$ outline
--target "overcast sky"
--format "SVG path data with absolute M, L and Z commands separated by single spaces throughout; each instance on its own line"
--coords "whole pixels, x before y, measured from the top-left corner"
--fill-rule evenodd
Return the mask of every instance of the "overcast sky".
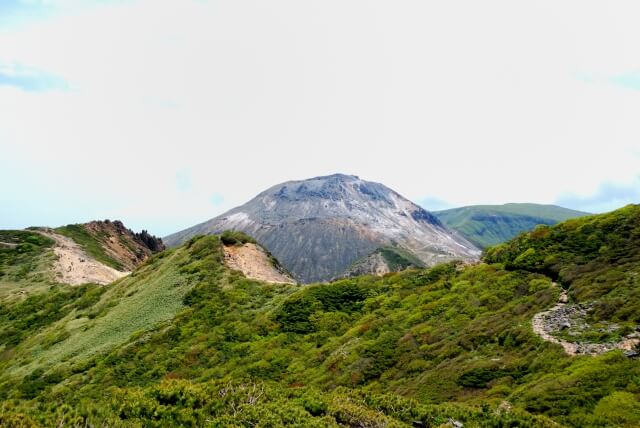
M 480 1 L 268 0 L 188 1 L 0 0 L 0 228 L 66 224 L 100 218 L 121 219 L 130 227 L 165 235 L 215 216 L 279 182 L 341 172 L 385 184 L 428 209 L 484 203 L 526 202 L 555 203 L 597 213 L 640 200 L 640 3 L 636 1 Z

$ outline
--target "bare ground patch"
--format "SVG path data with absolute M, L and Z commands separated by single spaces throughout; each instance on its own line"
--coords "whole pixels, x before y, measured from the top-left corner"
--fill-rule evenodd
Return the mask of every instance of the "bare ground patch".
M 275 267 L 268 255 L 262 248 L 252 243 L 247 243 L 241 246 L 224 246 L 225 263 L 229 268 L 240 271 L 248 278 L 273 283 L 280 283 L 295 284 L 296 282 L 289 275 Z
M 129 274 L 129 272 L 121 272 L 104 264 L 97 261 L 91 257 L 74 241 L 70 238 L 61 235 L 49 230 L 38 230 L 37 232 L 56 241 L 53 250 L 57 260 L 54 263 L 54 268 L 56 279 L 60 282 L 72 285 L 79 285 L 87 283 L 107 284 L 112 282 Z

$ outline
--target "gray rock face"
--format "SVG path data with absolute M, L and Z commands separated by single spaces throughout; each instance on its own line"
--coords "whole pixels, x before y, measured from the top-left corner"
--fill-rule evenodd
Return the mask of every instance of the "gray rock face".
M 298 280 L 305 283 L 328 280 L 343 272 L 355 261 L 370 254 L 381 246 L 392 245 L 409 250 L 427 265 L 455 259 L 474 260 L 480 255 L 479 250 L 463 238 L 448 229 L 433 215 L 382 184 L 364 181 L 354 176 L 337 174 L 300 181 L 290 181 L 271 187 L 245 204 L 215 218 L 164 238 L 164 242 L 169 246 L 176 246 L 195 235 L 219 233 L 225 230 L 240 230 L 254 237 L 276 257 Z

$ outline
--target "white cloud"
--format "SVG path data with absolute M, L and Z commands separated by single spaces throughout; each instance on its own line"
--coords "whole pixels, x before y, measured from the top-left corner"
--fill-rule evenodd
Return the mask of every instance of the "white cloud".
M 58 217 L 102 215 L 145 226 L 163 234 L 205 219 L 242 202 L 264 188 L 281 181 L 340 171 L 385 183 L 412 199 L 437 198 L 455 205 L 517 201 L 552 202 L 567 194 L 587 195 L 598 192 L 603 183 L 627 183 L 636 178 L 640 163 L 639 91 L 614 85 L 606 79 L 640 70 L 640 62 L 635 45 L 640 36 L 635 20 L 640 9 L 636 2 L 535 2 L 493 1 L 485 2 L 273 1 L 201 2 L 144 0 L 139 2 L 93 3 L 89 8 L 67 0 L 53 6 L 65 11 L 50 18 L 0 30 L 0 62 L 43 70 L 67 81 L 67 92 L 29 93 L 0 85 L 0 149 L 6 162 L 22 166 L 13 172 L 15 190 L 1 190 L 0 197 L 19 192 L 35 199 L 54 193 L 65 204 L 50 207 Z M 2 213 L 0 220 L 7 227 L 26 226 L 19 217 Z M 179 171 L 189 171 L 189 191 L 175 183 Z M 43 211 L 39 222 L 47 222 L 54 214 Z M 84 199 L 89 194 L 109 208 Z M 590 81 L 579 76 L 605 76 Z M 0 175 L 6 183 L 7 168 Z

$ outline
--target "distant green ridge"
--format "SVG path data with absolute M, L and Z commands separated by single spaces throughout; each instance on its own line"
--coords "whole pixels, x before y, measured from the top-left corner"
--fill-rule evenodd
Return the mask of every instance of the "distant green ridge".
M 553 205 L 547 205 L 527 203 L 510 203 L 502 205 L 481 205 L 469 206 L 433 212 L 445 225 L 461 234 L 467 239 L 480 248 L 486 248 L 509 240 L 523 232 L 529 231 L 541 224 L 548 225 L 553 225 L 569 219 L 588 215 L 588 213 L 569 209 Z

